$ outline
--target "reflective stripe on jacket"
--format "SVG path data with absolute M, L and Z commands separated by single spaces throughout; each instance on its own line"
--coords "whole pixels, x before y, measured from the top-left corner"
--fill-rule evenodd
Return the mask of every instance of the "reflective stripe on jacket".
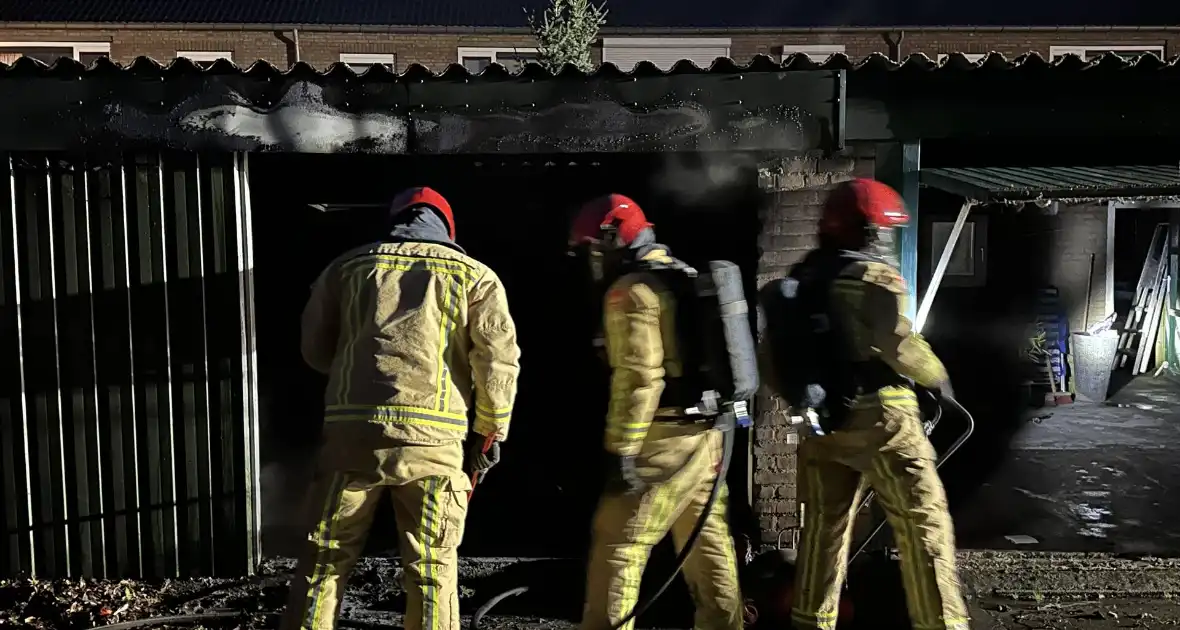
M 875 262 L 858 262 L 846 266 L 832 285 L 832 307 L 837 316 L 842 319 L 850 336 L 850 345 L 854 355 L 851 360 L 862 361 L 877 357 L 899 374 L 925 387 L 934 387 L 948 378 L 945 368 L 928 344 L 919 334 L 913 332 L 911 322 L 903 315 L 905 304 L 904 282 L 897 270 L 888 264 Z
M 332 262 L 316 281 L 302 319 L 302 354 L 308 365 L 330 377 L 325 394 L 325 421 L 355 420 L 387 424 L 386 434 L 411 443 L 441 443 L 463 439 L 468 431 L 468 410 L 474 407 L 474 432 L 506 439 L 517 387 L 520 354 L 503 284 L 492 270 L 455 249 L 433 242 L 376 243 L 349 251 Z
M 604 330 L 610 366 L 612 370 L 610 399 L 607 418 L 605 446 L 609 452 L 620 455 L 636 455 L 640 450 L 659 407 L 659 401 L 665 385 L 664 378 L 678 378 L 683 370 L 676 341 L 674 295 L 653 273 L 638 272 L 626 274 L 614 282 L 608 290 L 604 308 Z M 644 256 L 643 260 L 669 259 L 665 250 L 654 250 Z

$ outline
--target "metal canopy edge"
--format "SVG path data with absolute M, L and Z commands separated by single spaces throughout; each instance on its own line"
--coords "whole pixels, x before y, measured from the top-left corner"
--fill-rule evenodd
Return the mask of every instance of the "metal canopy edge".
M 1180 196 L 1180 165 L 1154 165 L 1150 166 L 1064 166 L 1042 167 L 973 167 L 921 169 L 920 180 L 923 185 L 945 191 L 981 204 L 1026 202 L 1040 200 L 1067 200 L 1090 201 L 1135 198 L 1161 198 Z
M 843 146 L 844 70 L 681 74 L 623 78 L 587 76 L 535 80 L 524 74 L 476 81 L 444 75 L 428 82 L 401 76 L 392 81 L 360 80 L 350 72 L 267 74 L 228 69 L 224 72 L 135 72 L 135 67 L 63 78 L 38 73 L 10 76 L 0 81 L 0 151 L 110 151 L 174 149 L 186 151 L 399 154 L 536 154 L 698 151 L 800 152 L 838 149 Z

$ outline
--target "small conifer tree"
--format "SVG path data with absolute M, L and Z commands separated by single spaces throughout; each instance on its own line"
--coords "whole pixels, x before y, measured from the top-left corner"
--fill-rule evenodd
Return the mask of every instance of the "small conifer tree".
M 538 43 L 539 62 L 551 72 L 557 73 L 567 62 L 587 73 L 593 71 L 594 67 L 591 56 L 591 47 L 598 38 L 599 28 L 605 23 L 607 12 L 604 3 L 596 6 L 588 0 L 550 0 L 550 5 L 539 19 L 534 13 L 525 10 L 528 22 Z

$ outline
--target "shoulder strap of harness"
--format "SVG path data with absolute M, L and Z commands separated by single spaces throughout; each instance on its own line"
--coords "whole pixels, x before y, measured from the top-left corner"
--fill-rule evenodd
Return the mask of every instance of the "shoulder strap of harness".
M 638 271 L 652 272 L 679 271 L 690 277 L 695 277 L 699 274 L 696 269 L 678 259 L 669 257 L 665 260 L 639 260 L 634 263 L 634 269 Z

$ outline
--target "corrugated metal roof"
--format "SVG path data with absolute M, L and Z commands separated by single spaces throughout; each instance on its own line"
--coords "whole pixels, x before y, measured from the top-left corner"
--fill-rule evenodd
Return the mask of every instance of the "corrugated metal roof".
M 691 74 L 725 74 L 759 72 L 838 70 L 869 74 L 899 71 L 923 71 L 938 75 L 965 73 L 976 76 L 1007 72 L 1026 73 L 1030 76 L 1041 77 L 1047 73 L 1058 74 L 1085 73 L 1086 77 L 1124 73 L 1167 73 L 1171 76 L 1180 76 L 1180 56 L 1164 61 L 1149 53 L 1129 60 L 1110 52 L 1085 63 L 1072 55 L 1050 62 L 1034 52 L 1010 60 L 1000 53 L 991 53 L 980 62 L 972 62 L 960 53 L 954 53 L 941 63 L 921 54 L 913 54 L 900 64 L 877 52 L 856 62 L 841 53 L 825 59 L 813 59 L 804 54 L 792 54 L 781 63 L 765 55 L 756 55 L 749 63 L 741 64 L 731 58 L 718 58 L 706 69 L 684 59 L 666 71 L 648 62 L 642 62 L 632 69 L 622 69 L 610 63 L 600 65 L 590 76 L 594 78 L 636 78 Z M 60 77 L 87 76 L 125 72 L 144 75 L 179 74 L 207 72 L 218 74 L 235 73 L 252 76 L 289 76 L 294 75 L 357 76 L 350 66 L 338 62 L 326 69 L 317 69 L 301 61 L 285 71 L 262 59 L 243 67 L 224 59 L 205 70 L 184 59 L 171 60 L 166 65 L 148 57 L 141 56 L 125 66 L 101 57 L 89 68 L 72 59 L 62 58 L 50 66 L 31 58 L 23 57 L 10 65 L 0 63 L 0 77 L 56 76 Z M 537 64 L 528 64 L 514 75 L 495 63 L 477 74 L 470 73 L 461 65 L 453 64 L 441 73 L 414 64 L 401 73 L 394 73 L 382 66 L 375 66 L 361 73 L 365 80 L 419 80 L 435 78 L 447 80 L 470 79 L 497 80 L 513 76 L 534 79 L 551 78 L 555 75 Z M 571 67 L 559 72 L 560 76 L 578 76 L 583 74 Z
M 1111 2 L 1107 0 L 992 0 L 985 2 L 948 2 L 944 0 L 892 0 L 869 2 L 863 0 L 751 2 L 727 3 L 714 0 L 631 0 L 608 2 L 608 27 L 630 28 L 776 28 L 926 26 L 1060 26 L 1064 23 L 1076 26 L 1162 26 L 1180 23 L 1180 5 L 1166 1 Z M 308 0 L 47 0 L 0 0 L 0 20 L 13 22 L 202 23 L 486 27 L 527 27 L 521 8 L 543 9 L 548 0 L 338 0 L 331 2 Z
M 1093 200 L 1106 199 L 1180 196 L 1180 164 L 1158 166 L 1040 167 L 988 167 L 923 169 L 920 174 L 922 184 L 983 203 L 1024 202 L 1040 199 L 1059 200 Z
M 548 81 L 507 75 L 503 68 L 472 78 L 460 67 L 434 78 L 424 69 L 402 75 L 370 70 L 361 78 L 340 64 L 322 74 L 303 64 L 284 74 L 261 62 L 243 71 L 226 60 L 203 72 L 186 59 L 165 68 L 143 59 L 123 70 L 108 60 L 79 76 L 82 66 L 72 61 L 48 68 L 25 59 L 14 71 L 0 72 L 0 142 L 6 150 L 63 150 L 109 151 L 111 147 L 164 146 L 202 151 L 269 151 L 315 153 L 452 154 L 539 154 L 701 151 L 759 151 L 792 152 L 837 149 L 842 141 L 840 90 L 845 76 L 839 72 L 686 73 L 642 79 L 585 79 L 583 75 Z M 537 65 L 524 72 L 545 72 Z

